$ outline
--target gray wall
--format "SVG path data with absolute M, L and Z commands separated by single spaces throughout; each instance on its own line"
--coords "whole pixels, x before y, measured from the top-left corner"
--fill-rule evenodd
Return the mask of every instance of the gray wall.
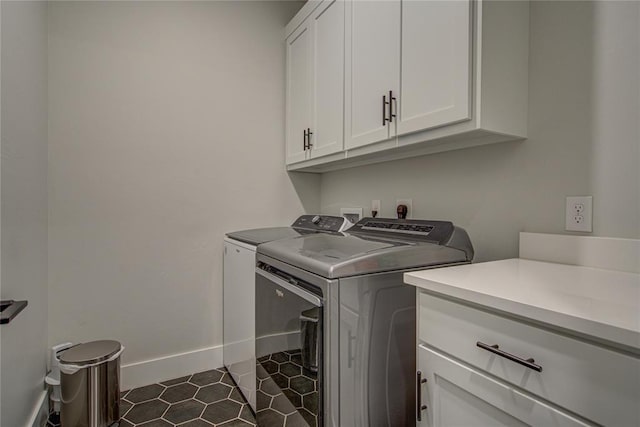
M 0 426 L 25 426 L 44 389 L 44 377 L 46 373 L 47 341 L 47 17 L 47 5 L 43 2 L 16 2 L 2 1 L 1 7 L 1 175 L 1 299 L 28 300 L 30 305 L 9 324 L 1 326 L 0 364 Z
M 564 233 L 565 195 L 593 195 L 594 210 L 593 235 L 632 238 L 640 238 L 640 25 L 640 2 L 563 2 L 531 1 L 531 16 L 529 104 L 529 137 L 527 141 L 486 146 L 327 173 L 321 177 L 321 204 L 323 213 L 339 213 L 340 207 L 361 206 L 369 215 L 372 199 L 381 199 L 381 216 L 394 216 L 396 198 L 412 198 L 415 218 L 448 219 L 468 230 L 476 248 L 476 262 L 518 256 L 518 231 Z
M 319 210 L 319 176 L 287 176 L 284 163 L 284 26 L 301 5 L 297 2 L 55 2 L 50 4 L 49 25 L 49 199 L 49 303 L 50 343 L 108 338 L 118 339 L 127 347 L 122 360 L 125 364 L 222 344 L 222 240 L 225 232 L 262 226 L 287 225 L 306 209 Z M 308 197 L 299 199 L 296 189 Z

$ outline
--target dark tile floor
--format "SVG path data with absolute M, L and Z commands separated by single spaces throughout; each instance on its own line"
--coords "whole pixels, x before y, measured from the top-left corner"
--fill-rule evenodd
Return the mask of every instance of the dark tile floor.
M 120 415 L 121 413 L 120 427 L 194 427 L 213 426 L 236 427 L 256 425 L 256 419 L 246 401 L 239 391 L 226 369 L 220 368 L 121 392 Z M 318 425 L 317 406 L 318 385 L 316 375 L 302 368 L 299 349 L 274 354 L 261 358 L 257 364 L 257 374 L 259 385 L 258 398 L 259 406 L 265 408 L 258 413 L 261 425 L 270 426 L 305 427 Z M 48 427 L 58 427 L 60 421 L 51 416 Z
M 255 418 L 244 398 L 225 369 L 221 368 L 134 389 L 121 393 L 120 414 L 121 414 L 120 427 L 171 427 L 178 426 L 191 427 L 218 426 L 231 427 L 256 426 Z M 52 413 L 46 427 L 59 427 L 59 418 Z
M 121 417 L 120 427 L 142 426 L 147 427 L 166 427 L 183 426 L 187 427 L 214 426 L 236 427 L 245 426 L 255 426 L 255 419 L 247 403 L 235 385 L 228 372 L 221 368 L 134 389 L 121 393 Z
M 263 356 L 258 359 L 256 375 L 258 382 L 257 401 L 258 411 L 256 415 L 258 422 L 262 425 L 271 427 L 292 426 L 316 427 L 318 423 L 318 383 L 316 374 L 302 367 L 301 353 L 299 349 L 295 349 Z

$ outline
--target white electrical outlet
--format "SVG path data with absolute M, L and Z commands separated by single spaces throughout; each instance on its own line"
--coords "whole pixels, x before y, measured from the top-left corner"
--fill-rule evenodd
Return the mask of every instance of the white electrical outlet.
M 396 204 L 396 209 L 398 205 L 403 205 L 407 206 L 407 214 L 406 219 L 412 218 L 412 199 L 397 199 Z
M 380 215 L 380 200 L 372 200 L 371 203 L 371 216 L 373 216 L 375 217 Z M 374 213 L 375 211 L 375 215 Z
M 568 231 L 592 232 L 592 196 L 570 196 L 566 198 L 566 210 L 565 229 Z

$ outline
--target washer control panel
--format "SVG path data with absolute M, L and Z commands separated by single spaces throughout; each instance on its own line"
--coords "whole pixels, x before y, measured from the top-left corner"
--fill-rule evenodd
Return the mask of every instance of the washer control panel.
M 318 231 L 337 232 L 343 231 L 354 225 L 343 217 L 338 216 L 316 215 L 302 215 L 292 224 L 292 228 Z

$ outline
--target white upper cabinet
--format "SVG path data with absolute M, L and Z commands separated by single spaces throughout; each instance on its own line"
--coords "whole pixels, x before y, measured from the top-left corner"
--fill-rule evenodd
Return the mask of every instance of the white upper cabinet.
M 402 1 L 402 28 L 400 92 L 398 96 L 397 131 L 398 136 L 404 134 L 471 119 L 471 96 L 472 78 L 471 59 L 472 55 L 471 34 L 471 1 L 456 0 L 458 1 Z
M 345 131 L 346 135 L 345 148 L 349 149 L 388 139 L 393 135 L 390 130 L 389 115 L 389 93 L 398 94 L 400 71 L 400 24 L 401 4 L 400 0 L 388 1 L 363 1 L 350 1 L 347 6 L 345 113 Z
M 286 39 L 287 53 L 287 63 L 286 68 L 287 72 L 286 89 L 286 160 L 287 164 L 298 162 L 306 159 L 306 133 L 311 124 L 311 107 L 312 93 L 311 89 L 312 73 L 312 55 L 311 32 L 309 23 L 305 23 Z
M 527 135 L 529 20 L 529 2 L 521 0 L 309 0 L 287 27 L 287 56 L 303 53 L 294 49 L 298 37 L 306 37 L 307 60 L 311 56 L 310 72 L 303 77 L 294 76 L 296 72 L 305 73 L 306 68 L 292 66 L 294 59 L 288 57 L 287 90 L 309 91 L 302 95 L 287 94 L 287 162 L 289 170 L 320 172 L 492 143 L 524 139 Z M 292 102 L 308 102 L 299 109 Z
M 413 1 L 351 1 L 348 6 L 346 43 L 347 53 L 345 97 L 346 105 L 346 148 L 350 149 L 388 139 L 396 136 L 471 119 L 471 48 L 471 1 Z
M 287 138 L 286 142 L 287 150 L 286 163 L 290 164 L 342 151 L 344 136 L 343 126 L 344 108 L 344 0 L 325 0 L 320 2 L 312 2 L 302 10 L 310 14 L 287 36 L 287 107 L 286 120 Z
M 342 151 L 344 136 L 343 128 L 344 106 L 343 86 L 344 82 L 344 34 L 345 2 L 341 0 L 326 0 L 313 12 L 311 20 L 314 59 L 313 74 L 313 119 L 310 140 L 310 157 L 315 158 Z

